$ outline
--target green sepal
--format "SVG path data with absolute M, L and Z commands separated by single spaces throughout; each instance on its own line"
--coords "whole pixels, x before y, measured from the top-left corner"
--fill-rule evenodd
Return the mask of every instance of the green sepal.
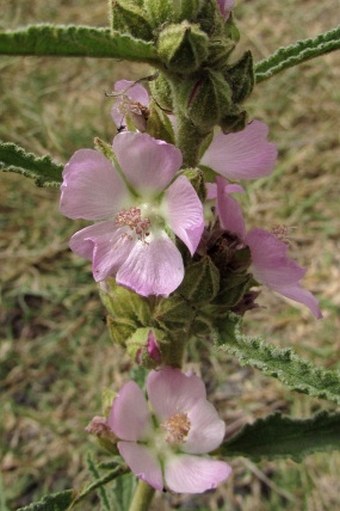
M 216 298 L 215 303 L 219 305 L 223 305 L 223 307 L 228 308 L 236 307 L 242 299 L 246 292 L 249 290 L 253 283 L 252 274 L 244 274 L 234 273 L 230 272 L 230 277 L 224 279 L 223 284 L 221 287 L 221 291 Z
M 158 54 L 162 61 L 169 70 L 177 73 L 188 74 L 192 73 L 199 68 L 208 55 L 208 45 L 209 41 L 207 36 L 197 25 L 188 23 L 186 20 L 179 24 L 173 24 L 169 25 L 160 32 L 157 45 Z
M 183 297 L 176 295 L 165 299 L 161 299 L 159 303 L 155 307 L 153 315 L 154 319 L 160 327 L 162 329 L 171 331 L 185 328 L 186 326 L 190 324 L 194 317 L 195 312 L 192 306 Z
M 224 73 L 225 78 L 231 87 L 232 93 L 232 99 L 234 103 L 239 103 L 244 101 L 249 96 L 253 89 L 255 82 L 253 59 L 252 55 L 250 51 L 246 51 L 242 57 L 234 64 L 228 67 Z
M 225 36 L 230 39 L 236 43 L 238 43 L 240 39 L 240 32 L 238 28 L 235 23 L 233 13 L 231 12 L 225 24 L 224 29 Z
M 129 34 L 136 38 L 148 41 L 152 41 L 152 30 L 146 18 L 146 15 L 143 9 L 137 5 L 135 1 L 131 0 L 110 0 L 110 14 L 112 31 Z
M 149 108 L 149 116 L 147 122 L 147 133 L 148 133 L 155 138 L 163 140 L 169 143 L 174 144 L 175 139 L 174 132 L 172 125 L 167 115 L 158 107 L 154 101 L 151 101 Z
M 206 198 L 206 188 L 203 171 L 199 168 L 189 168 L 184 170 L 183 169 L 183 174 L 190 182 L 195 189 L 196 192 L 203 204 L 205 202 Z
M 109 314 L 107 320 L 110 333 L 113 341 L 122 345 L 130 335 L 138 328 L 150 324 L 151 318 L 151 311 L 147 300 L 136 293 L 116 284 L 114 279 L 106 279 L 105 284 L 99 288 L 100 297 Z
M 245 110 L 241 110 L 235 106 L 234 111 L 224 116 L 220 123 L 220 126 L 223 132 L 226 134 L 228 133 L 241 131 L 247 126 L 248 122 L 248 115 Z
M 175 21 L 174 17 L 173 2 L 170 0 L 144 0 L 144 7 L 148 21 L 152 29 L 156 29 L 160 28 L 163 24 L 167 22 L 171 22 Z
M 219 291 L 220 283 L 220 276 L 218 270 L 209 256 L 204 256 L 200 261 L 190 264 L 186 269 L 184 280 L 178 290 L 179 293 L 194 305 L 208 303 L 214 299 Z
M 228 84 L 221 73 L 213 70 L 207 70 L 201 73 L 199 78 L 178 82 L 175 86 L 176 94 L 179 107 L 196 128 L 203 132 L 207 133 L 227 115 L 232 107 L 231 98 L 232 93 Z
M 217 0 L 205 0 L 196 20 L 199 24 L 202 30 L 210 36 L 214 35 L 218 35 L 223 38 L 224 30 L 224 21 L 217 6 Z
M 211 68 L 215 68 L 222 71 L 228 66 L 228 59 L 235 47 L 235 43 L 230 39 L 217 37 L 218 38 L 212 38 L 209 42 L 208 57 L 205 64 Z
M 159 72 L 156 78 L 149 83 L 151 94 L 153 99 L 160 108 L 168 112 L 172 112 L 173 110 L 172 92 L 171 87 L 167 79 L 163 73 Z

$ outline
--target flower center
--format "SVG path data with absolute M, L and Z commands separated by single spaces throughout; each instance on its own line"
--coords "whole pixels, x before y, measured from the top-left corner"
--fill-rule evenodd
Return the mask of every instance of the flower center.
M 122 227 L 128 227 L 136 235 L 138 240 L 145 241 L 145 238 L 150 234 L 150 230 L 151 222 L 149 218 L 142 218 L 141 209 L 137 207 L 130 207 L 132 208 L 122 210 L 116 215 L 115 220 L 115 225 Z
M 166 430 L 166 434 L 165 441 L 171 444 L 176 444 L 183 443 L 186 439 L 190 430 L 191 424 L 187 414 L 183 413 L 177 413 L 165 421 L 161 426 Z

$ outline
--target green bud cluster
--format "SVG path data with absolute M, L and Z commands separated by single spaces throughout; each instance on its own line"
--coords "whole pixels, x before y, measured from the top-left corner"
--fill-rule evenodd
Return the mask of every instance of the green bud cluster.
M 158 64 L 159 72 L 158 77 L 151 85 L 151 90 L 157 105 L 166 111 L 174 111 L 187 119 L 202 134 L 208 134 L 215 125 L 220 125 L 224 132 L 238 131 L 244 128 L 247 120 L 246 113 L 240 105 L 248 97 L 254 86 L 253 62 L 250 52 L 246 52 L 237 62 L 231 63 L 230 57 L 239 39 L 239 34 L 232 15 L 225 21 L 221 14 L 216 0 L 110 0 L 110 10 L 113 30 L 130 34 L 134 37 L 153 42 L 157 50 L 159 60 Z

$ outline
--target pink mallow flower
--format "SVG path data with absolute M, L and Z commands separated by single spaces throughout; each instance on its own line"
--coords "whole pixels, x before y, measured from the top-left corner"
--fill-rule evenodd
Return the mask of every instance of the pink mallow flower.
M 210 144 L 201 159 L 200 164 L 209 168 L 226 178 L 235 180 L 248 179 L 253 179 L 269 175 L 272 171 L 276 162 L 277 156 L 277 150 L 275 144 L 268 142 L 267 138 L 268 134 L 268 127 L 261 121 L 255 120 L 250 123 L 241 131 L 234 133 L 225 134 L 222 132 L 215 134 Z
M 234 5 L 234 0 L 217 0 L 217 3 L 219 7 L 221 14 L 224 18 L 226 20 L 227 20 Z
M 215 408 L 207 401 L 204 383 L 200 378 L 192 374 L 184 374 L 178 369 L 167 367 L 157 371 L 150 371 L 147 380 L 147 391 L 150 408 L 142 391 L 135 382 L 131 381 L 125 384 L 114 401 L 108 419 L 108 425 L 116 436 L 120 439 L 117 445 L 121 455 L 134 474 L 157 490 L 162 490 L 164 486 L 175 492 L 182 493 L 200 493 L 214 488 L 229 477 L 232 469 L 227 463 L 202 455 L 214 450 L 222 443 L 225 432 L 225 424 L 219 417 Z
M 130 124 L 141 132 L 146 131 L 146 125 L 149 114 L 149 95 L 146 89 L 138 83 L 126 80 L 120 80 L 115 83 L 114 87 L 115 101 L 111 111 L 112 118 L 118 130 Z
M 217 177 L 216 184 L 208 184 L 208 199 L 216 198 L 216 211 L 222 228 L 238 236 L 243 243 L 249 247 L 252 261 L 251 270 L 256 280 L 276 292 L 288 298 L 306 305 L 318 320 L 322 317 L 318 301 L 312 293 L 300 286 L 300 281 L 307 271 L 287 256 L 288 247 L 286 243 L 273 234 L 260 228 L 253 228 L 247 234 L 245 224 L 240 205 L 230 194 L 234 192 L 244 192 L 241 186 L 229 183 L 221 177 Z
M 70 240 L 70 248 L 79 255 L 92 261 L 93 275 L 96 281 L 102 281 L 109 276 L 115 276 L 117 283 L 132 289 L 143 296 L 156 295 L 167 296 L 178 287 L 184 277 L 184 268 L 181 255 L 174 242 L 175 235 L 179 237 L 193 255 L 200 240 L 204 225 L 203 207 L 193 187 L 185 176 L 174 177 L 182 164 L 182 153 L 174 146 L 143 133 L 123 132 L 114 137 L 112 148 L 116 159 L 115 164 L 95 150 L 83 149 L 76 152 L 64 167 L 60 209 L 65 216 L 75 219 L 80 218 L 97 222 L 75 233 Z

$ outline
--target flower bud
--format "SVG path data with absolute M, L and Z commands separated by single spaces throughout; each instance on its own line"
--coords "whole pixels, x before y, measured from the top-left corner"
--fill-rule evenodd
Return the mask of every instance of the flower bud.
M 171 112 L 173 111 L 172 91 L 169 83 L 163 73 L 159 73 L 156 79 L 151 81 L 149 85 L 152 96 L 157 105 L 164 110 Z
M 201 74 L 200 78 L 183 81 L 176 84 L 178 93 L 177 100 L 184 113 L 198 129 L 204 132 L 210 131 L 216 125 L 228 114 L 231 108 L 231 89 L 220 72 L 208 70 Z
M 119 454 L 116 446 L 118 440 L 116 436 L 112 431 L 107 422 L 106 417 L 96 416 L 93 418 L 85 429 L 86 432 L 97 437 L 97 439 L 101 446 L 112 454 Z
M 220 124 L 222 131 L 226 134 L 233 132 L 242 131 L 247 126 L 248 120 L 248 116 L 246 111 L 242 110 L 242 112 L 236 105 L 234 111 L 229 113 L 221 120 Z
M 110 4 L 111 26 L 113 30 L 122 33 L 126 33 L 130 34 L 134 37 L 148 41 L 152 40 L 152 31 L 142 7 L 137 4 L 141 3 L 131 0 L 111 0 Z
M 158 341 L 164 338 L 164 334 L 161 330 L 149 328 L 141 328 L 136 330 L 132 336 L 128 339 L 126 344 L 129 355 L 139 364 L 149 368 L 156 368 L 162 361 L 160 346 Z
M 218 69 L 219 70 L 223 70 L 228 64 L 228 60 L 229 56 L 235 47 L 235 43 L 231 39 L 225 38 L 212 38 L 209 43 L 209 52 L 207 61 L 209 65 L 209 67 Z
M 232 99 L 234 103 L 239 103 L 244 101 L 249 96 L 253 89 L 255 81 L 253 62 L 251 51 L 246 51 L 242 57 L 234 64 L 225 70 L 224 75 L 232 90 Z
M 160 139 L 169 143 L 174 144 L 174 132 L 173 127 L 170 121 L 168 116 L 152 101 L 150 104 L 150 113 L 147 124 L 147 133 L 157 139 Z
M 157 46 L 158 54 L 168 69 L 177 73 L 189 74 L 197 70 L 208 55 L 208 37 L 198 26 L 190 24 L 186 21 L 179 24 L 173 24 L 169 25 L 160 33 Z
M 208 303 L 214 299 L 219 291 L 220 281 L 219 271 L 218 270 L 212 261 L 210 257 L 206 256 L 201 259 L 201 260 L 190 265 L 186 269 L 186 273 L 183 282 L 178 290 L 180 294 L 190 301 L 196 304 Z
M 184 20 L 194 21 L 196 18 L 203 4 L 203 0 L 144 0 L 144 4 L 148 19 L 153 28 L 157 28 L 167 22 L 169 23 L 180 22 Z

